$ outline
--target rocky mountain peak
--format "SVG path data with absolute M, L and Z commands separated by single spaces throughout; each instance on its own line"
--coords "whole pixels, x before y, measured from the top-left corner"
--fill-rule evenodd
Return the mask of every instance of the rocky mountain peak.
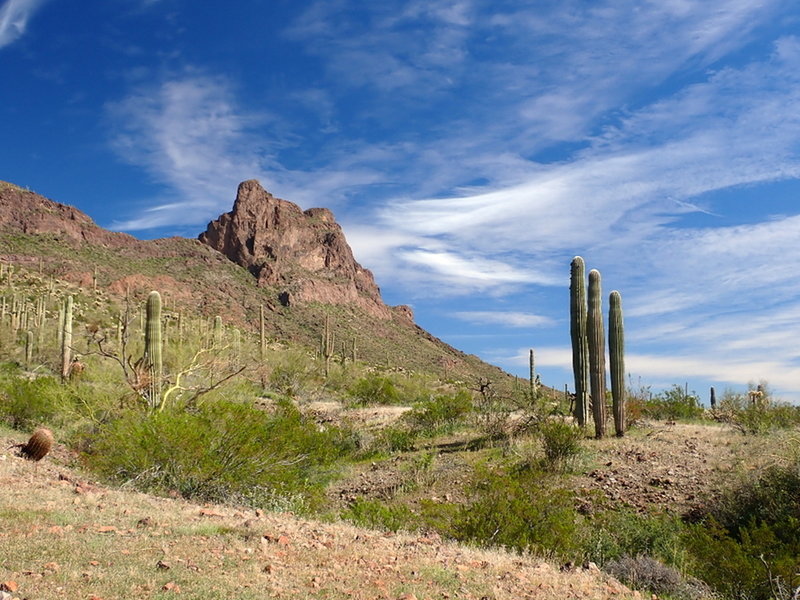
M 209 224 L 205 232 L 199 236 L 200 241 L 217 250 L 234 262 L 248 269 L 257 279 L 259 285 L 279 287 L 281 300 L 285 304 L 313 302 L 356 305 L 376 316 L 387 319 L 399 314 L 408 319 L 407 313 L 398 313 L 384 304 L 371 272 L 357 262 L 341 228 L 330 209 L 314 208 L 304 211 L 296 204 L 273 196 L 255 180 L 247 180 L 239 185 L 232 211 L 221 215 Z

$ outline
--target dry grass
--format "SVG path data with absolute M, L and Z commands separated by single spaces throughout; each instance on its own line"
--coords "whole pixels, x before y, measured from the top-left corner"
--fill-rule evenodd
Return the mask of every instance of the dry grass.
M 476 550 L 428 537 L 379 533 L 339 523 L 329 524 L 300 519 L 288 514 L 264 514 L 223 506 L 202 506 L 176 499 L 159 498 L 87 483 L 79 473 L 57 463 L 59 451 L 35 466 L 5 450 L 0 456 L 0 581 L 16 581 L 19 597 L 109 599 L 136 597 L 202 599 L 308 598 L 405 599 L 443 598 L 486 599 L 636 598 L 640 596 L 593 568 L 564 572 L 540 560 L 501 551 Z M 3 449 L 16 440 L 0 437 Z

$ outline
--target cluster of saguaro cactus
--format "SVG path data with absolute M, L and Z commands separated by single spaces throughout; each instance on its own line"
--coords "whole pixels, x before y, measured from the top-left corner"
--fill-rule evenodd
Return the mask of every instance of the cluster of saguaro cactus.
M 574 415 L 579 426 L 583 427 L 587 424 L 590 405 L 597 438 L 602 438 L 606 432 L 606 402 L 605 334 L 602 307 L 601 275 L 596 269 L 589 272 L 587 297 L 584 278 L 585 266 L 583 259 L 577 255 L 571 263 L 570 306 L 573 365 L 575 384 L 575 402 Z M 616 435 L 622 436 L 626 430 L 624 378 L 625 374 L 624 355 L 624 338 L 621 297 L 618 291 L 612 291 L 609 298 L 609 352 L 611 379 L 612 409 Z

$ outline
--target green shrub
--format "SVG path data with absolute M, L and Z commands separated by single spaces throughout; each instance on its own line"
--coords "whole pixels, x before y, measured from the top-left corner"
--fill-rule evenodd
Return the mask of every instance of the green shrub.
M 412 409 L 402 417 L 415 429 L 426 434 L 432 435 L 451 431 L 469 415 L 473 409 L 472 398 L 469 392 L 465 390 L 459 390 L 455 395 L 439 395 L 416 403 Z
M 400 426 L 389 426 L 379 431 L 370 446 L 371 451 L 379 453 L 387 452 L 391 453 L 398 452 L 407 452 L 413 450 L 418 435 L 413 431 L 406 427 Z
M 541 555 L 552 557 L 574 557 L 580 554 L 579 535 L 581 520 L 573 505 L 574 492 L 554 486 L 547 475 L 532 468 L 509 472 L 502 470 L 482 473 L 473 488 L 471 501 L 457 511 L 451 524 L 452 535 L 460 540 L 472 541 L 487 545 L 499 545 L 520 550 L 529 550 Z
M 732 487 L 709 505 L 704 520 L 693 526 L 685 541 L 694 562 L 694 573 L 726 597 L 759 600 L 782 597 L 778 590 L 795 589 L 800 585 L 800 461 L 781 466 L 774 466 Z
M 65 389 L 58 380 L 52 377 L 42 377 L 31 380 L 13 376 L 4 381 L 0 395 L 0 417 L 13 428 L 23 430 L 28 430 L 38 425 L 51 424 L 57 415 L 64 412 L 66 399 Z
M 546 470 L 555 471 L 561 471 L 568 470 L 584 450 L 581 444 L 584 434 L 579 428 L 569 423 L 558 420 L 547 420 L 540 425 L 539 432 L 544 451 L 544 459 L 543 466 Z
M 693 420 L 701 418 L 704 414 L 704 410 L 696 393 L 687 394 L 681 386 L 674 384 L 671 388 L 643 402 L 641 409 L 642 415 L 649 418 L 664 420 Z
M 342 513 L 342 518 L 360 526 L 375 529 L 382 529 L 391 531 L 406 530 L 415 530 L 419 525 L 419 518 L 407 506 L 400 504 L 387 504 L 377 500 L 358 498 L 347 510 Z
M 355 404 L 366 406 L 369 405 L 384 405 L 399 404 L 401 401 L 401 392 L 390 378 L 377 374 L 373 373 L 365 376 L 357 380 L 351 387 L 348 392 Z
M 616 506 L 609 510 L 602 510 L 592 515 L 582 533 L 583 558 L 601 565 L 628 556 L 647 556 L 679 569 L 683 569 L 685 560 L 683 545 L 684 525 L 678 516 L 665 514 L 641 514 L 627 508 Z
M 243 404 L 226 401 L 202 404 L 193 413 L 176 406 L 155 414 L 128 412 L 94 432 L 87 440 L 85 458 L 90 467 L 111 480 L 132 483 L 141 489 L 162 492 L 174 490 L 186 497 L 212 501 L 231 501 L 270 507 L 292 497 L 296 509 L 308 509 L 321 499 L 323 486 L 329 480 L 335 462 L 353 451 L 349 436 L 335 428 L 320 433 L 314 423 L 306 419 L 288 402 L 281 403 L 272 415 Z
M 774 430 L 791 428 L 800 425 L 800 407 L 772 400 L 766 395 L 763 402 L 755 404 L 746 396 L 726 390 L 723 395 L 715 412 L 715 417 L 720 421 L 728 424 L 745 434 L 754 435 L 764 434 Z
M 291 397 L 295 397 L 303 393 L 307 387 L 314 383 L 317 376 L 316 367 L 310 357 L 303 353 L 298 351 L 287 350 L 277 354 L 274 358 L 273 366 L 269 376 L 269 384 L 273 390 Z

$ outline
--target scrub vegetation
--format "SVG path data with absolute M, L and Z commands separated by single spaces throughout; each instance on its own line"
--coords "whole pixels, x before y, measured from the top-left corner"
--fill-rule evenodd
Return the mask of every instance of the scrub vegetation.
M 4 440 L 15 441 L 41 425 L 53 430 L 61 453 L 50 458 L 109 485 L 192 502 L 228 505 L 223 511 L 290 512 L 295 516 L 392 532 L 405 531 L 444 544 L 457 540 L 475 548 L 498 548 L 549 560 L 563 569 L 551 573 L 554 582 L 565 573 L 585 573 L 590 562 L 632 587 L 665 598 L 791 599 L 800 587 L 800 410 L 774 399 L 763 381 L 746 395 L 724 392 L 712 411 L 679 385 L 655 396 L 646 388 L 609 391 L 602 410 L 588 408 L 548 388 L 523 381 L 504 386 L 482 374 L 472 377 L 406 368 L 391 356 L 381 364 L 360 360 L 349 350 L 336 351 L 323 341 L 317 349 L 276 340 L 226 323 L 224 317 L 172 312 L 150 297 L 124 301 L 4 264 L 0 280 L 0 412 Z M 181 540 L 216 539 L 221 562 L 228 546 L 245 556 L 253 535 L 243 525 L 192 523 L 162 527 L 161 542 L 177 548 Z M 4 530 L 22 531 L 41 516 L 50 528 L 74 526 L 75 515 L 49 502 L 40 516 L 7 509 L 3 515 Z M 480 591 L 487 582 L 470 579 L 471 567 L 451 581 L 447 570 L 423 576 L 438 594 L 456 594 L 467 584 Z M 88 550 L 63 547 L 61 562 L 73 551 L 86 558 L 104 554 L 105 538 L 96 537 Z M 30 557 L 4 552 L 0 561 L 4 569 L 21 572 Z M 599 435 L 597 418 L 613 418 L 618 437 Z M 394 595 L 427 593 L 408 575 L 406 586 L 390 590 Z M 113 497 L 122 515 L 122 496 Z M 621 327 L 621 314 L 614 314 L 615 327 Z

